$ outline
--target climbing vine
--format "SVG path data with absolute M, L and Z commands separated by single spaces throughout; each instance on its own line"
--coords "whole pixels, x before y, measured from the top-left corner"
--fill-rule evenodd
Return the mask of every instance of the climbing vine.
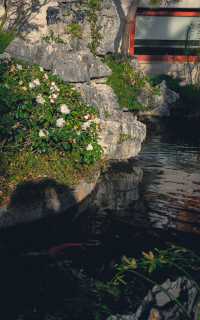
M 91 41 L 88 46 L 92 53 L 96 55 L 96 52 L 102 38 L 102 36 L 100 32 L 101 28 L 101 26 L 99 26 L 97 22 L 98 18 L 98 12 L 101 8 L 102 0 L 88 0 L 87 9 L 87 14 L 88 20 L 90 24 L 91 30 Z

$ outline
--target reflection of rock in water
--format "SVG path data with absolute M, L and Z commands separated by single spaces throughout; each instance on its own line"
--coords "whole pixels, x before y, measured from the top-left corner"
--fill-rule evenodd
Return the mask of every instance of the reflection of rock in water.
M 124 222 L 127 218 L 130 222 L 134 220 L 134 212 L 135 214 L 134 206 L 140 200 L 139 186 L 142 180 L 143 172 L 141 168 L 135 167 L 128 162 L 123 163 L 118 163 L 113 164 L 107 172 L 103 176 L 101 180 L 96 189 L 96 191 L 89 203 L 89 210 L 87 207 L 87 224 L 85 220 L 86 216 L 84 213 L 82 216 L 83 220 L 83 224 L 88 227 L 88 232 L 97 235 L 102 233 L 102 231 L 105 231 L 105 227 L 111 223 L 111 219 L 118 219 L 123 218 Z

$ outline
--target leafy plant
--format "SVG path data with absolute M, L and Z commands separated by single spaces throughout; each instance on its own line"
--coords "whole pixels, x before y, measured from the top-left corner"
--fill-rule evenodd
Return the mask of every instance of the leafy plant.
M 193 281 L 194 285 L 200 294 L 200 288 L 199 284 L 195 279 L 199 272 L 200 266 L 200 257 L 193 252 L 184 248 L 173 246 L 163 250 L 155 249 L 152 251 L 142 253 L 142 257 L 138 258 L 139 259 L 123 257 L 121 263 L 116 265 L 116 272 L 112 280 L 113 285 L 118 287 L 127 285 L 127 278 L 130 283 L 130 275 L 143 281 L 150 285 L 156 286 L 168 296 L 170 300 L 177 304 L 186 318 L 190 320 L 190 316 L 185 308 L 169 291 L 164 288 L 157 282 L 156 278 L 156 274 L 159 274 L 167 270 L 168 274 L 174 270 L 183 275 L 187 278 Z
M 3 159 L 6 167 L 6 176 L 4 172 L 0 178 L 1 190 L 9 191 L 13 190 L 13 186 L 28 178 L 33 178 L 46 176 L 50 176 L 58 180 L 62 179 L 62 175 L 68 181 L 70 177 L 65 177 L 69 174 L 72 178 L 71 180 L 76 180 L 73 176 L 77 174 L 77 167 L 80 172 L 82 167 L 94 165 L 101 159 L 102 153 L 102 149 L 98 142 L 99 124 L 98 114 L 95 108 L 84 103 L 80 95 L 73 86 L 65 83 L 56 76 L 44 71 L 41 67 L 36 65 L 32 66 L 13 61 L 11 61 L 0 64 L 0 147 L 1 159 Z M 66 176 L 62 173 L 66 170 Z
M 107 57 L 105 61 L 112 70 L 112 75 L 109 77 L 107 82 L 113 89 L 118 98 L 119 103 L 122 108 L 126 108 L 130 110 L 142 110 L 145 108 L 137 101 L 137 97 L 141 88 L 143 87 L 145 82 L 145 78 L 138 72 L 134 71 L 130 64 L 128 60 L 126 61 L 117 60 L 112 57 Z
M 72 23 L 68 25 L 67 25 L 66 29 L 67 33 L 69 33 L 72 37 L 73 38 L 82 38 L 82 32 L 81 25 L 77 23 Z

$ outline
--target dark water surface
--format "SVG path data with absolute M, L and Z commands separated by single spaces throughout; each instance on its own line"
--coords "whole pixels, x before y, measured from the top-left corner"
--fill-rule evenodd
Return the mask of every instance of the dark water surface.
M 138 157 L 136 162 L 143 170 L 144 174 L 141 191 L 146 207 L 146 213 L 153 228 L 169 229 L 200 234 L 200 150 L 199 125 L 187 122 L 180 124 L 176 122 L 166 126 L 164 130 L 157 134 L 155 132 L 145 145 L 142 152 Z
M 200 252 L 200 128 L 199 123 L 179 122 L 168 122 L 160 126 L 156 126 L 144 144 L 142 152 L 136 159 L 121 163 L 113 163 L 103 175 L 93 194 L 77 208 L 58 217 L 49 218 L 42 221 L 14 228 L 0 234 L 2 253 L 0 269 L 0 280 L 3 305 L 0 311 L 4 320 L 9 319 L 65 319 L 47 316 L 64 309 L 72 294 L 76 295 L 75 284 L 70 278 L 67 271 L 68 259 L 78 270 L 86 270 L 89 275 L 106 278 L 113 264 L 120 260 L 122 255 L 135 256 L 143 251 L 157 247 L 164 247 L 167 242 L 186 245 Z M 74 244 L 70 247 L 63 245 L 69 242 Z

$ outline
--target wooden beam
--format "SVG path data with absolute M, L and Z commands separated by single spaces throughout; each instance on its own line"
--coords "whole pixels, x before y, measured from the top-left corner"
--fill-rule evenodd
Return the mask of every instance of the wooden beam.
M 175 10 L 177 11 L 171 10 L 140 10 L 140 8 L 137 12 L 137 16 L 165 16 L 182 17 L 200 17 L 200 11 L 187 11 Z
M 177 55 L 137 55 L 136 57 L 140 63 L 143 62 L 147 62 L 145 63 L 156 61 L 160 62 L 179 63 L 195 63 L 200 62 L 200 58 L 199 56 L 195 56 Z

